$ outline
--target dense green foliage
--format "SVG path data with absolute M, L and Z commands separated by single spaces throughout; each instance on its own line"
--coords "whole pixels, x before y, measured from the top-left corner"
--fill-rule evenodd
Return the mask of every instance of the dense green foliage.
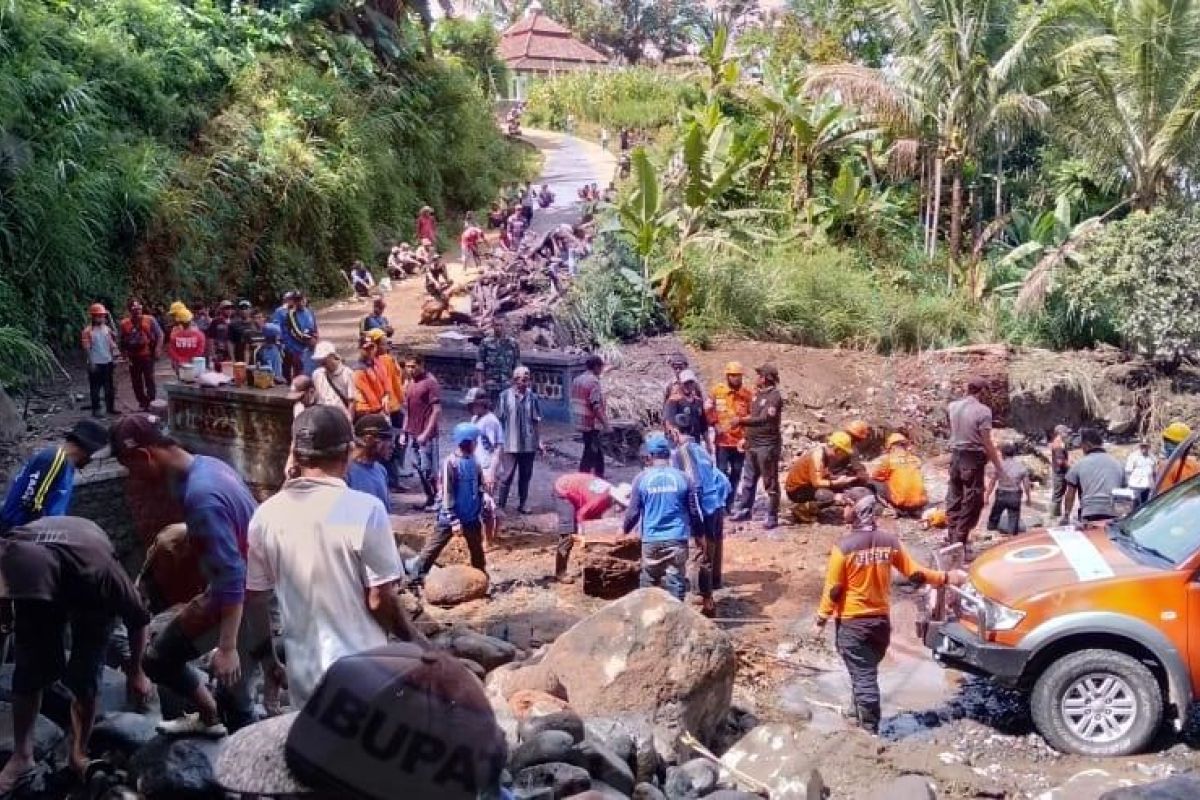
M 1170 357 L 1194 347 L 1184 274 L 1170 271 L 1190 256 L 1192 215 L 1181 209 L 1193 201 L 1200 135 L 1200 0 L 1053 0 L 1036 4 L 1015 0 L 795 0 L 781 21 L 738 37 L 734 45 L 719 26 L 701 42 L 697 72 L 682 81 L 704 91 L 665 92 L 673 78 L 666 74 L 643 124 L 663 126 L 645 156 L 633 154 L 634 170 L 612 215 L 645 262 L 641 266 L 671 319 L 702 340 L 726 328 L 773 339 L 894 349 L 990 338 L 1064 348 L 1108 341 Z M 578 81 L 559 78 L 540 86 L 531 106 L 551 125 L 569 113 L 610 124 L 618 116 L 597 100 L 605 87 L 629 79 L 618 73 Z M 1155 231 L 1108 232 L 1135 209 L 1154 209 Z M 1177 250 L 1161 251 L 1160 232 L 1169 230 L 1180 239 Z
M 266 303 L 287 285 L 299 285 L 320 296 L 343 289 L 339 270 L 356 257 L 375 261 L 390 241 L 410 233 L 417 208 L 429 203 L 445 221 L 492 198 L 511 158 L 492 121 L 490 107 L 469 67 L 427 58 L 420 25 L 405 18 L 402 5 L 383 2 L 324 2 L 226 6 L 203 0 L 187 5 L 167 0 L 95 0 L 70 4 L 49 0 L 4 4 L 0 13 L 0 326 L 13 326 L 43 340 L 73 341 L 88 301 L 98 297 L 119 305 L 131 291 L 153 302 L 245 295 Z
M 694 78 L 667 74 L 650 68 L 643 67 L 617 71 L 576 73 L 568 73 L 536 83 L 529 91 L 526 109 L 526 119 L 529 125 L 562 129 L 569 114 L 579 121 L 607 127 L 613 131 L 622 127 L 639 128 L 657 128 L 673 122 L 680 109 L 703 101 L 703 91 Z
M 508 69 L 497 53 L 499 34 L 491 20 L 485 17 L 474 20 L 451 18 L 438 20 L 433 32 L 433 40 L 438 53 L 455 58 L 472 74 L 486 98 L 503 96 L 508 80 Z

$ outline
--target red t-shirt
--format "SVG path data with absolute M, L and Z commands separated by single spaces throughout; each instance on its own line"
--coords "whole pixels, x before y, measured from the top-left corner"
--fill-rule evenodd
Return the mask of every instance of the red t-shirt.
M 418 217 L 416 225 L 418 244 L 423 239 L 429 239 L 432 244 L 436 245 L 437 239 L 436 219 L 432 216 L 426 216 Z
M 177 326 L 171 330 L 168 341 L 167 351 L 172 362 L 176 367 L 191 362 L 192 357 L 201 357 L 206 355 L 206 338 L 203 332 L 194 327 L 181 328 Z
M 423 378 L 409 385 L 405 394 L 404 402 L 406 415 L 404 431 L 410 435 L 415 436 L 423 433 L 435 406 L 440 405 L 440 386 L 432 374 L 427 373 Z M 438 432 L 436 425 L 431 432 L 435 437 Z
M 464 230 L 460 238 L 460 242 L 461 246 L 464 251 L 474 251 L 483 239 L 483 232 L 479 227 L 472 225 Z
M 581 523 L 585 521 L 599 519 L 611 506 L 613 502 L 610 492 L 612 485 L 603 479 L 587 473 L 569 473 L 561 476 L 555 481 L 554 488 L 555 495 L 568 501 L 576 509 L 576 522 Z

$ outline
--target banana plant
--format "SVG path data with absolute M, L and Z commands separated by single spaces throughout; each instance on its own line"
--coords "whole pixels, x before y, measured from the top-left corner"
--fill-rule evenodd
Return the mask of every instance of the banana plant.
M 650 257 L 663 239 L 674 227 L 674 214 L 663 209 L 663 194 L 660 177 L 643 148 L 639 147 L 634 150 L 631 156 L 631 165 L 634 182 L 633 191 L 616 207 L 621 228 L 632 240 L 642 268 L 643 302 L 643 312 L 648 302 L 651 282 L 649 271 Z
M 876 191 L 857 173 L 851 160 L 846 159 L 841 162 L 837 176 L 822 193 L 805 205 L 809 223 L 829 237 L 840 241 L 871 234 L 883 228 L 899 224 L 897 217 L 898 205 L 890 199 L 890 190 Z
M 1102 227 L 1103 221 L 1112 210 L 1101 216 L 1091 217 L 1072 225 L 1073 209 L 1069 197 L 1060 194 L 1053 211 L 1046 211 L 1034 218 L 1027 228 L 1029 239 L 1016 247 L 997 262 L 997 269 L 1033 264 L 1021 280 L 996 288 L 997 293 L 1018 290 L 1014 309 L 1020 314 L 1040 311 L 1053 286 L 1053 280 L 1058 269 L 1067 263 L 1080 265 L 1084 263 L 1084 257 L 1080 250 L 1081 243 Z

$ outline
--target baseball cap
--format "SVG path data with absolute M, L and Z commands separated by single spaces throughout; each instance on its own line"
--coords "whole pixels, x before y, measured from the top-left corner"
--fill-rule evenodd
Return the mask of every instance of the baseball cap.
M 322 361 L 331 355 L 338 356 L 336 347 L 331 341 L 325 340 L 321 340 L 316 345 L 313 352 L 313 361 Z
M 613 501 L 624 507 L 629 507 L 632 497 L 632 485 L 626 481 L 610 488 L 609 494 Z
M 480 435 L 480 429 L 472 423 L 465 422 L 457 424 L 453 430 L 452 438 L 456 445 L 461 445 L 467 442 L 473 442 L 477 441 Z
M 681 371 L 678 377 L 679 383 L 684 384 L 690 382 L 698 382 L 695 372 L 689 369 L 686 369 Z
M 362 437 L 368 435 L 380 435 L 391 431 L 391 426 L 388 418 L 381 414 L 367 414 L 355 421 L 353 429 L 355 437 Z
M 173 446 L 178 443 L 164 432 L 162 418 L 146 413 L 136 413 L 124 416 L 110 428 L 110 443 L 112 455 L 118 457 L 127 451 L 145 447 L 162 446 Z
M 78 445 L 91 457 L 96 457 L 109 443 L 110 432 L 105 426 L 93 419 L 81 419 L 65 434 L 65 439 Z
M 293 449 L 297 455 L 314 456 L 332 456 L 340 454 L 351 444 L 353 438 L 350 423 L 343 411 L 328 405 L 317 405 L 304 410 L 295 420 L 293 427 Z
M 378 800 L 400 797 L 474 800 L 481 793 L 496 787 L 508 756 L 506 742 L 481 683 L 458 659 L 446 651 L 429 649 L 407 642 L 399 642 L 342 658 L 331 665 L 314 692 L 291 724 L 285 744 L 285 760 L 294 775 L 306 784 L 339 797 Z
M 644 445 L 647 453 L 652 456 L 670 456 L 670 447 L 667 438 L 662 433 L 655 433 L 647 437 Z
M 489 399 L 485 390 L 479 387 L 473 387 L 467 391 L 464 397 L 464 405 L 469 406 L 476 402 Z

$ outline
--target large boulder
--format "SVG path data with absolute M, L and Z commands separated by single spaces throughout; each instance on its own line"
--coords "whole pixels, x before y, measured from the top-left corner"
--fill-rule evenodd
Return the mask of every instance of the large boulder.
M 1101 795 L 1100 800 L 1194 800 L 1200 796 L 1200 774 L 1186 773 L 1160 780 L 1136 786 L 1111 790 Z
M 521 743 L 512 753 L 509 759 L 508 767 L 514 774 L 534 765 L 556 762 L 569 762 L 569 757 L 576 742 L 570 734 L 560 731 L 549 730 L 541 733 Z
M 641 589 L 607 606 L 570 628 L 549 647 L 541 664 L 561 683 L 571 707 L 583 716 L 638 713 L 679 733 L 686 729 L 705 741 L 717 732 L 729 711 L 736 665 L 735 651 L 728 636 L 711 622 L 660 589 Z
M 584 721 L 574 711 L 567 709 L 544 715 L 527 717 L 519 723 L 518 736 L 522 742 L 527 741 L 545 731 L 563 731 L 572 737 L 573 742 L 583 741 L 585 734 Z
M 137 777 L 137 789 L 146 800 L 222 800 L 225 796 L 215 777 L 215 763 L 224 742 L 197 738 L 168 738 L 159 736 L 152 740 L 134 755 L 131 766 Z
M 731 747 L 721 758 L 724 781 L 747 790 L 756 790 L 760 787 L 742 780 L 740 776 L 746 776 L 770 788 L 771 800 L 821 800 L 824 790 L 822 778 L 813 765 L 813 759 L 802 746 L 799 731 L 787 724 L 767 724 L 754 729 Z
M 435 567 L 424 580 L 423 597 L 426 602 L 440 606 L 452 606 L 486 597 L 488 586 L 488 577 L 484 572 L 462 564 L 454 564 L 444 567 Z
M 567 696 L 563 685 L 545 662 L 543 653 L 541 657 L 535 657 L 518 664 L 512 663 L 500 666 L 488 674 L 485 685 L 489 692 L 506 700 L 519 691 L 529 690 L 543 692 L 563 699 Z
M 146 715 L 130 712 L 116 712 L 105 714 L 96 722 L 89 741 L 89 752 L 96 757 L 101 757 L 107 754 L 118 754 L 125 758 L 132 756 L 136 751 L 150 742 L 156 735 L 154 718 Z

